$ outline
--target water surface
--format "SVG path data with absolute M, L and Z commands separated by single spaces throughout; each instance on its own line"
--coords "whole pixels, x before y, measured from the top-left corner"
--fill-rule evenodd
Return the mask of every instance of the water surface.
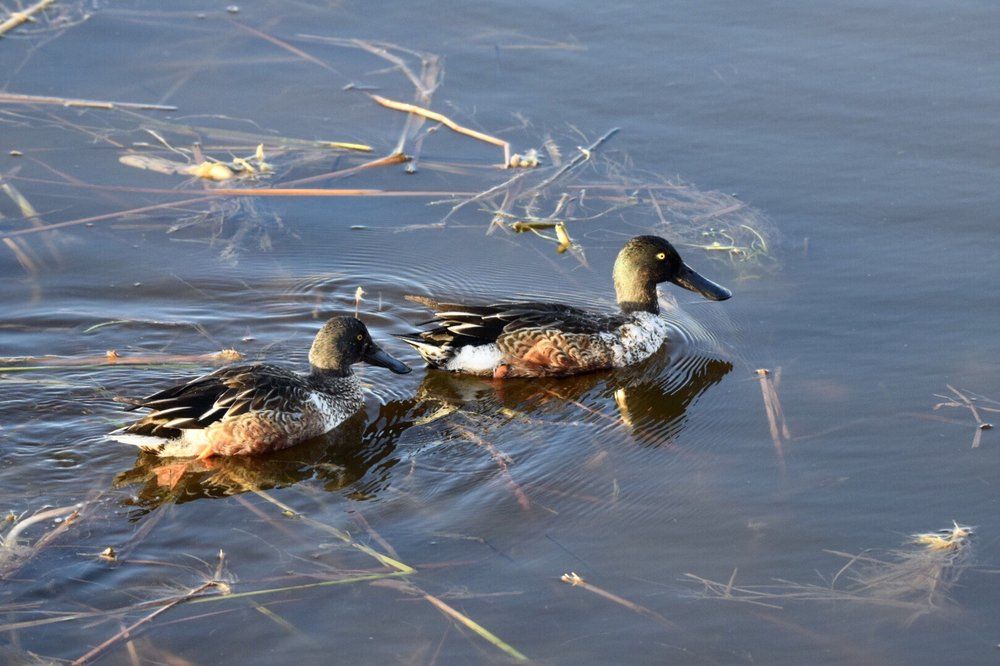
M 101 657 L 107 663 L 151 662 L 264 663 L 282 660 L 430 663 L 505 662 L 512 657 L 441 611 L 425 594 L 467 616 L 530 659 L 552 663 L 764 662 L 985 663 L 996 661 L 998 440 L 989 430 L 974 449 L 975 422 L 968 409 L 936 406 L 948 386 L 998 400 L 998 253 L 995 239 L 1000 121 L 999 11 L 993 3 L 874 2 L 837 5 L 641 2 L 589 9 L 556 2 L 488 4 L 242 3 L 238 14 L 197 3 L 83 3 L 0 41 L 0 80 L 6 92 L 177 106 L 177 112 L 0 105 L 0 172 L 38 211 L 34 221 L 0 192 L 3 234 L 198 196 L 207 184 L 121 165 L 125 152 L 180 158 L 159 142 L 228 159 L 252 154 L 255 143 L 300 147 L 321 139 L 371 144 L 371 156 L 324 150 L 275 151 L 271 185 L 354 166 L 393 150 L 405 120 L 346 84 L 411 102 L 413 84 L 372 53 L 302 37 L 377 39 L 443 58 L 444 79 L 430 106 L 473 128 L 501 135 L 522 151 L 553 139 L 565 159 L 613 127 L 621 128 L 573 183 L 588 184 L 588 211 L 606 210 L 614 194 L 647 202 L 654 185 L 672 182 L 663 222 L 649 205 L 633 205 L 569 227 L 586 260 L 536 236 L 492 230 L 489 205 L 469 205 L 440 225 L 451 204 L 427 205 L 446 196 L 242 199 L 150 210 L 16 237 L 29 262 L 0 247 L 0 355 L 95 362 L 0 374 L 0 509 L 18 514 L 82 503 L 80 518 L 30 559 L 20 558 L 0 589 L 1 620 L 9 625 L 75 612 L 123 607 L 196 588 L 215 573 L 220 548 L 234 594 L 348 579 L 345 583 L 175 606 Z M 141 395 L 213 366 L 207 363 L 132 365 L 99 362 L 108 349 L 123 357 L 209 354 L 224 349 L 302 369 L 311 337 L 327 316 L 355 311 L 355 289 L 365 289 L 360 315 L 387 349 L 419 368 L 418 357 L 390 338 L 426 317 L 405 293 L 492 299 L 527 296 L 601 308 L 612 306 L 611 265 L 625 238 L 638 233 L 665 233 L 697 269 L 734 290 L 733 300 L 712 304 L 668 286 L 676 343 L 637 368 L 557 381 L 495 383 L 418 370 L 402 378 L 369 366 L 358 370 L 369 389 L 365 411 L 328 436 L 268 458 L 193 467 L 178 479 L 102 435 L 126 421 L 113 397 Z M 954 566 L 903 569 L 906 598 L 835 582 L 853 598 L 717 599 L 687 573 L 739 588 L 790 593 L 830 585 L 849 552 L 900 564 L 919 550 L 908 535 L 948 527 L 953 519 L 978 529 Z M 423 137 L 416 174 L 395 165 L 312 186 L 479 193 L 510 176 L 494 167 L 501 151 L 440 129 Z M 5 629 L 5 658 L 75 659 L 122 629 L 114 616 Z M 765 237 L 768 253 L 750 259 L 701 248 L 731 232 L 748 240 L 745 222 Z M 761 384 L 775 387 L 789 432 L 772 439 Z M 331 529 L 417 570 L 408 576 L 343 541 Z M 559 580 L 570 571 L 622 601 Z M 21 534 L 29 545 L 58 524 L 46 520 Z M 127 625 L 150 612 L 138 608 L 122 616 Z M 117 561 L 96 556 L 110 545 Z

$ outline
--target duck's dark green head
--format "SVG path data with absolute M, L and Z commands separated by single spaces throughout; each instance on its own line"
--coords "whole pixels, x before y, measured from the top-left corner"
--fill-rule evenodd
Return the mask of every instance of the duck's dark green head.
M 656 285 L 663 282 L 670 282 L 700 294 L 707 299 L 719 301 L 728 299 L 732 295 L 729 290 L 703 277 L 685 264 L 674 247 L 665 239 L 655 236 L 638 236 L 629 240 L 617 256 L 613 273 L 618 303 L 624 312 L 638 311 L 659 312 Z
M 365 325 L 358 318 L 347 316 L 331 318 L 317 334 L 309 352 L 309 361 L 315 370 L 341 375 L 351 374 L 350 366 L 355 363 L 363 362 L 386 368 L 397 374 L 405 374 L 410 372 L 411 368 L 382 350 L 372 339 Z

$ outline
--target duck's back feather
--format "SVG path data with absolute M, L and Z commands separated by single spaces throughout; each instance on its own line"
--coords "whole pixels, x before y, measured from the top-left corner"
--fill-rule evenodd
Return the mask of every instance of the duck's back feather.
M 184 429 L 204 429 L 221 420 L 233 418 L 252 411 L 261 412 L 297 411 L 304 402 L 308 400 L 312 391 L 306 378 L 277 366 L 260 364 L 225 367 L 186 383 L 168 388 L 137 401 L 128 407 L 127 411 L 143 408 L 153 410 L 144 417 L 123 429 L 122 433 L 153 437 L 170 438 L 179 437 Z
M 629 319 L 625 314 L 599 314 L 557 303 L 531 302 L 507 302 L 485 305 L 476 305 L 442 302 L 424 297 L 407 297 L 434 310 L 435 318 L 421 325 L 432 325 L 426 331 L 398 336 L 413 346 L 432 365 L 465 372 L 473 371 L 458 361 L 473 356 L 462 348 L 472 347 L 483 352 L 474 356 L 488 357 L 495 347 L 497 355 L 516 366 L 514 373 L 528 376 L 570 374 L 612 366 L 614 359 L 609 336 Z

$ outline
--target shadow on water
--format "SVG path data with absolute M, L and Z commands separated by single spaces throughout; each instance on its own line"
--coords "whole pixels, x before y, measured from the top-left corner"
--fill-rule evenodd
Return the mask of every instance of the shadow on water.
M 441 408 L 463 409 L 486 413 L 501 412 L 512 418 L 529 418 L 557 425 L 569 418 L 579 417 L 582 409 L 584 420 L 598 425 L 625 424 L 631 428 L 637 440 L 652 446 L 664 445 L 663 433 L 670 431 L 684 418 L 687 408 L 711 386 L 721 381 L 734 367 L 730 362 L 706 356 L 672 354 L 665 346 L 643 363 L 620 370 L 579 375 L 565 378 L 519 379 L 498 382 L 433 370 L 428 372 L 417 393 L 418 400 L 438 403 Z

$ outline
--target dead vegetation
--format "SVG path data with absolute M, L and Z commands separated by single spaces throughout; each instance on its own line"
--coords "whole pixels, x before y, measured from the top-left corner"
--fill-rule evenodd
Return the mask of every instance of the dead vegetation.
M 866 550 L 855 554 L 832 550 L 823 551 L 847 561 L 834 572 L 824 584 L 801 583 L 780 579 L 765 585 L 736 585 L 738 569 L 734 569 L 727 582 L 716 581 L 688 572 L 685 577 L 701 585 L 701 598 L 735 602 L 779 610 L 797 602 L 826 602 L 880 607 L 901 614 L 902 622 L 908 626 L 923 616 L 953 611 L 955 607 L 950 597 L 950 592 L 969 565 L 973 528 L 954 523 L 952 527 L 933 532 L 913 535 L 909 546 L 893 550 L 880 557 Z
M 961 391 L 950 384 L 946 385 L 951 395 L 936 394 L 934 396 L 943 400 L 934 405 L 933 409 L 950 408 L 967 409 L 972 417 L 974 422 L 973 427 L 975 428 L 971 448 L 976 449 L 980 447 L 983 431 L 993 429 L 993 424 L 982 419 L 981 412 L 1000 413 L 1000 402 L 968 391 Z
M 220 116 L 210 125 L 189 124 L 160 114 L 178 109 L 161 103 L 92 100 L 0 92 L 0 104 L 22 109 L 20 119 L 42 119 L 86 141 L 113 146 L 120 166 L 148 171 L 153 187 L 122 186 L 119 173 L 73 173 L 30 150 L 18 150 L 32 170 L 44 169 L 46 178 L 21 168 L 0 176 L 8 182 L 53 189 L 88 190 L 105 198 L 149 196 L 159 201 L 61 221 L 22 212 L 0 238 L 28 274 L 41 270 L 32 250 L 33 235 L 65 229 L 182 211 L 167 233 L 209 229 L 209 241 L 222 246 L 221 256 L 231 261 L 242 244 L 267 250 L 272 233 L 289 231 L 273 208 L 263 212 L 251 201 L 264 197 L 402 197 L 449 205 L 439 224 L 403 225 L 400 230 L 443 229 L 460 215 L 465 223 L 481 221 L 486 232 L 531 233 L 586 264 L 584 246 L 578 239 L 597 223 L 658 231 L 685 247 L 728 259 L 744 273 L 773 266 L 773 233 L 761 214 L 736 198 L 637 170 L 625 156 L 606 150 L 617 128 L 591 139 L 575 128 L 566 136 L 536 136 L 538 144 L 517 150 L 503 137 L 472 128 L 433 108 L 445 75 L 441 56 L 382 41 L 299 34 L 293 42 L 232 18 L 237 34 L 350 81 L 343 89 L 366 94 L 373 105 L 406 115 L 395 147 L 379 158 L 368 158 L 385 128 L 352 128 L 352 133 L 367 133 L 373 140 L 364 142 L 333 137 L 317 140 L 278 136 L 263 128 L 248 130 L 238 125 L 257 127 L 253 120 Z M 380 95 L 306 48 L 311 44 L 336 52 L 348 49 L 390 66 L 376 76 L 401 77 L 412 89 L 412 102 Z M 423 147 L 441 127 L 503 150 L 502 161 L 486 166 L 475 160 L 422 159 Z M 411 175 L 421 166 L 430 172 L 452 175 L 453 187 L 383 189 L 358 182 L 363 177 L 402 163 Z M 71 117 L 41 110 L 54 106 L 110 115 L 90 124 L 85 116 Z M 346 177 L 355 177 L 351 188 L 315 187 Z M 534 48 L 571 48 L 555 42 L 537 44 Z M 334 169 L 322 169 L 333 160 Z
M 283 559 L 307 564 L 307 568 L 257 582 L 239 579 L 231 570 L 233 564 L 221 549 L 214 563 L 191 554 L 174 561 L 149 560 L 138 556 L 144 539 L 162 524 L 162 517 L 171 505 L 164 505 L 137 530 L 133 538 L 118 547 L 111 546 L 91 556 L 109 566 L 132 566 L 162 570 L 167 593 L 155 589 L 129 590 L 130 596 L 141 600 L 125 605 L 101 609 L 88 606 L 73 608 L 56 598 L 47 606 L 14 604 L 0 605 L 0 611 L 7 620 L 0 625 L 0 634 L 17 635 L 58 624 L 79 623 L 91 626 L 88 635 L 99 636 L 100 628 L 110 625 L 107 638 L 85 650 L 72 663 L 86 665 L 112 649 L 121 649 L 138 658 L 148 649 L 155 654 L 153 646 L 137 642 L 138 637 L 168 623 L 160 619 L 178 607 L 225 604 L 219 609 L 185 614 L 172 622 L 194 622 L 207 615 L 225 614 L 248 605 L 286 630 L 298 631 L 274 606 L 279 603 L 309 598 L 308 594 L 331 588 L 368 583 L 425 601 L 453 623 L 515 661 L 526 661 L 526 656 L 468 615 L 422 587 L 414 580 L 420 570 L 400 560 L 394 549 L 363 518 L 360 523 L 370 539 L 384 545 L 380 551 L 341 528 L 313 518 L 263 490 L 250 490 L 261 502 L 237 499 L 262 525 L 259 536 L 268 543 L 311 541 L 318 535 L 334 538 L 334 543 L 317 544 L 317 556 L 310 561 L 286 553 Z M 0 577 L 5 579 L 25 566 L 32 557 L 63 539 L 69 529 L 80 529 L 86 518 L 96 519 L 96 512 L 86 513 L 82 505 L 41 511 L 30 517 L 9 516 L 0 546 Z M 22 534 L 50 520 L 57 523 L 29 546 L 22 544 Z M 374 568 L 349 564 L 351 552 L 374 561 Z M 339 553 L 345 564 L 333 565 L 330 557 Z

